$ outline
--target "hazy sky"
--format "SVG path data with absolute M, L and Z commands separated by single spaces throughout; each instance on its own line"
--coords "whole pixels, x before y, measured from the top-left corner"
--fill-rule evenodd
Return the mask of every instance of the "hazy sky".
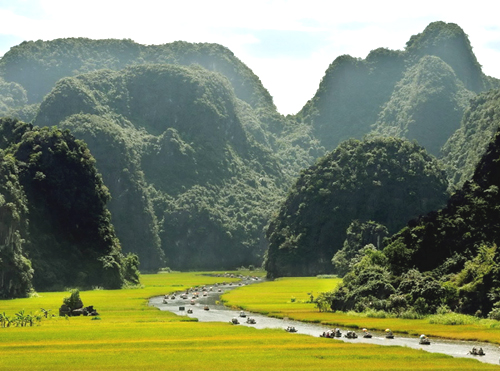
M 487 75 L 500 78 L 500 19 L 498 15 L 498 0 L 453 1 L 443 0 L 421 1 L 347 0 L 337 1 L 313 0 L 132 0 L 0 0 L 0 56 L 24 40 L 51 40 L 57 38 L 74 37 L 131 39 L 142 44 L 160 44 L 179 41 L 219 43 L 227 47 L 257 75 L 271 94 L 278 109 L 283 114 L 296 113 L 314 95 L 327 67 L 337 57 L 344 54 L 364 58 L 370 51 L 379 47 L 401 50 L 412 35 L 422 32 L 431 21 L 442 21 L 456 23 L 467 33 L 479 62 Z

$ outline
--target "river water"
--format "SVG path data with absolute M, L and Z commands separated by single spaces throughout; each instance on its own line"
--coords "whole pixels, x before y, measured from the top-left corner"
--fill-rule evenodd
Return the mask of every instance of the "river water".
M 284 330 L 289 326 L 294 326 L 298 334 L 306 334 L 312 336 L 318 336 L 331 328 L 323 325 L 307 323 L 286 319 L 279 319 L 246 312 L 247 317 L 240 317 L 240 311 L 234 310 L 217 303 L 225 291 L 233 289 L 240 286 L 233 284 L 213 286 L 211 291 L 207 286 L 206 297 L 200 290 L 198 298 L 193 298 L 193 293 L 189 294 L 187 299 L 182 299 L 179 293 L 175 293 L 175 299 L 171 298 L 171 293 L 164 304 L 164 297 L 152 297 L 148 303 L 164 311 L 169 311 L 177 314 L 196 318 L 201 322 L 229 322 L 236 317 L 239 321 L 241 326 L 250 326 L 258 329 L 269 328 L 280 328 Z M 386 339 L 384 333 L 371 331 L 372 339 L 366 339 L 361 336 L 356 339 L 336 338 L 346 342 L 361 342 L 382 345 L 394 345 L 405 346 L 416 349 L 422 349 L 429 352 L 441 353 L 457 357 L 473 358 L 486 363 L 499 364 L 500 350 L 497 345 L 487 343 L 431 338 L 431 345 L 420 345 L 418 337 L 401 334 L 395 334 L 395 339 Z M 475 346 L 477 348 L 481 347 L 486 352 L 484 356 L 469 355 L 469 351 Z M 256 320 L 255 324 L 246 323 L 248 315 Z M 341 328 L 342 333 L 352 330 L 359 331 L 355 329 Z M 204 310 L 207 305 L 210 310 Z M 186 313 L 192 309 L 192 314 Z

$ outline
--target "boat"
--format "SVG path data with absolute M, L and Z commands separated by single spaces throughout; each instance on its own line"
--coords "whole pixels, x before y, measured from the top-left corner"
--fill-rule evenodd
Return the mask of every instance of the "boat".
M 363 338 L 372 338 L 372 334 L 365 328 L 361 331 L 363 331 Z
M 233 319 L 232 317 L 231 323 L 236 325 L 240 323 L 239 322 L 237 318 L 235 316 Z
M 430 341 L 423 333 L 420 337 L 419 342 L 419 344 L 424 345 L 430 345 Z
M 384 336 L 388 339 L 394 339 L 394 336 L 391 330 L 390 329 L 386 329 L 385 332 L 386 332 L 386 336 Z
M 343 336 L 349 339 L 355 339 L 359 336 L 353 331 L 347 331 L 347 333 Z
M 285 330 L 285 331 L 293 333 L 298 331 L 297 330 L 294 326 L 288 326 Z
M 471 351 L 470 350 L 469 354 L 474 355 L 484 356 L 485 354 L 482 348 L 481 347 L 479 348 L 473 347 Z
M 246 315 L 244 311 L 241 311 L 239 315 L 241 317 L 246 317 Z
M 209 309 L 208 305 L 206 305 L 205 307 L 204 305 L 204 310 L 208 311 Z
M 342 335 L 342 334 L 339 328 L 336 328 L 334 331 L 334 337 L 341 337 Z
M 251 324 L 256 324 L 256 320 L 254 318 L 248 317 L 246 323 Z
M 188 309 L 187 312 L 188 314 L 192 314 L 193 312 L 193 310 L 192 309 Z

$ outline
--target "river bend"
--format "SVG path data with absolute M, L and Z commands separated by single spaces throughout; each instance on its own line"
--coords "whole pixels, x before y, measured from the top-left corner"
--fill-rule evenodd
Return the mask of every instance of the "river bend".
M 234 310 L 218 303 L 222 294 L 226 291 L 239 287 L 237 283 L 213 286 L 211 292 L 207 286 L 206 297 L 199 291 L 199 297 L 193 300 L 193 294 L 189 294 L 187 299 L 180 298 L 180 293 L 175 293 L 175 300 L 170 293 L 167 299 L 163 297 L 154 297 L 149 300 L 149 304 L 165 311 L 169 311 L 179 315 L 183 315 L 196 318 L 201 322 L 229 322 L 236 317 L 239 321 L 241 326 L 250 326 L 258 329 L 269 328 L 280 328 L 284 330 L 289 326 L 294 326 L 297 330 L 297 334 L 306 334 L 312 336 L 317 336 L 332 328 L 322 325 L 269 317 L 263 315 L 246 312 L 246 315 L 255 319 L 256 324 L 246 324 L 246 318 L 239 317 L 240 311 Z M 487 343 L 431 338 L 431 345 L 420 345 L 418 337 L 401 334 L 395 334 L 395 339 L 386 339 L 384 333 L 371 331 L 373 336 L 370 340 L 360 337 L 356 339 L 336 338 L 346 342 L 362 342 L 380 345 L 394 345 L 405 346 L 416 349 L 422 349 L 429 352 L 441 353 L 457 357 L 473 358 L 486 363 L 499 364 L 500 350 L 497 345 Z M 475 356 L 468 354 L 473 346 L 482 347 L 485 352 L 485 356 Z M 342 332 L 345 333 L 348 329 L 343 327 Z M 192 314 L 187 313 L 188 309 L 192 310 Z M 204 310 L 207 305 L 210 310 Z

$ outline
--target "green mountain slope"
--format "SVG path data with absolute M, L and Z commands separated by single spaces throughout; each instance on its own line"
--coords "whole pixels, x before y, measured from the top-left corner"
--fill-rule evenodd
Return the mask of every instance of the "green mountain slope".
M 469 98 L 482 91 L 499 86 L 498 80 L 485 76 L 473 53 L 467 36 L 460 27 L 451 23 L 433 22 L 421 34 L 411 36 L 404 51 L 393 51 L 385 49 L 374 50 L 364 60 L 345 56 L 338 57 L 327 69 L 316 94 L 302 109 L 297 115 L 298 120 L 311 125 L 324 147 L 331 150 L 344 140 L 351 138 L 361 139 L 365 135 L 373 132 L 377 135 L 392 135 L 411 140 L 415 139 L 431 153 L 438 155 L 441 148 L 452 133 L 458 128 Z
M 488 147 L 489 143 L 500 126 L 500 90 L 491 90 L 491 91 L 481 94 L 471 100 L 470 106 L 464 115 L 459 129 L 451 136 L 443 147 L 443 156 L 442 160 L 445 166 L 452 188 L 459 189 L 466 181 L 471 179 L 478 163 Z
M 61 289 L 74 286 L 85 288 L 96 286 L 119 288 L 124 282 L 122 267 L 123 259 L 106 205 L 110 195 L 95 167 L 95 161 L 85 144 L 77 140 L 68 132 L 57 129 L 39 128 L 14 120 L 2 119 L 0 123 L 2 176 L 0 185 L 2 214 L 0 230 L 3 238 L 1 267 L 2 275 L 0 290 L 2 297 L 24 296 L 32 285 L 38 290 Z
M 434 155 L 438 155 L 442 146 L 454 132 L 470 99 L 475 94 L 466 89 L 450 67 L 440 58 L 433 56 L 424 56 L 414 65 L 406 70 L 402 78 L 396 85 L 390 99 L 383 105 L 373 129 L 375 134 L 381 135 L 415 139 L 421 145 Z
M 59 79 L 102 69 L 120 70 L 127 66 L 135 65 L 164 63 L 182 65 L 198 64 L 209 70 L 220 72 L 228 78 L 238 97 L 248 103 L 253 107 L 274 108 L 272 98 L 263 86 L 257 76 L 230 51 L 221 45 L 204 43 L 197 44 L 178 41 L 173 43 L 161 45 L 141 45 L 127 39 L 121 40 L 108 39 L 104 40 L 94 40 L 83 38 L 67 38 L 48 41 L 34 41 L 24 42 L 10 49 L 0 60 L 0 75 L 5 81 L 18 83 L 25 89 L 30 103 L 40 103 L 46 94 L 50 92 Z
M 186 67 L 165 64 L 133 66 L 117 72 L 105 70 L 61 80 L 42 103 L 35 121 L 37 125 L 55 122 L 86 141 L 97 160 L 97 165 L 112 196 L 110 207 L 116 229 L 124 250 L 139 253 L 142 269 L 156 269 L 164 264 L 162 257 L 164 251 L 167 264 L 176 269 L 191 269 L 228 268 L 244 264 L 259 264 L 265 247 L 262 229 L 282 192 L 281 188 L 287 179 L 281 168 L 283 164 L 271 152 L 270 142 L 279 147 L 279 142 L 270 134 L 263 131 L 263 125 L 251 107 L 236 97 L 228 80 L 218 73 L 210 72 L 198 66 Z M 284 145 L 282 150 L 292 150 L 293 145 Z M 305 161 L 302 155 L 291 162 Z M 285 132 L 286 128 L 282 125 L 279 130 Z
M 500 171 L 499 167 L 500 149 L 500 133 L 498 129 L 485 154 L 478 164 L 471 180 L 466 182 L 448 201 L 445 207 L 413 220 L 404 228 L 389 239 L 383 251 L 371 250 L 361 257 L 344 278 L 343 283 L 335 292 L 325 295 L 333 310 L 386 310 L 398 315 L 419 315 L 436 312 L 440 306 L 442 311 L 453 311 L 498 319 L 500 304 L 500 253 L 498 249 L 500 230 L 500 212 L 499 201 Z
M 346 231 L 353 220 L 367 221 L 371 220 L 386 226 L 390 233 L 394 233 L 410 219 L 434 208 L 445 202 L 447 185 L 444 174 L 436 160 L 416 144 L 393 138 L 375 138 L 361 142 L 354 140 L 344 142 L 335 150 L 319 160 L 316 164 L 303 172 L 291 190 L 279 213 L 271 220 L 267 233 L 269 245 L 265 267 L 271 277 L 284 276 L 301 276 L 332 272 L 332 256 L 341 248 L 346 236 Z

